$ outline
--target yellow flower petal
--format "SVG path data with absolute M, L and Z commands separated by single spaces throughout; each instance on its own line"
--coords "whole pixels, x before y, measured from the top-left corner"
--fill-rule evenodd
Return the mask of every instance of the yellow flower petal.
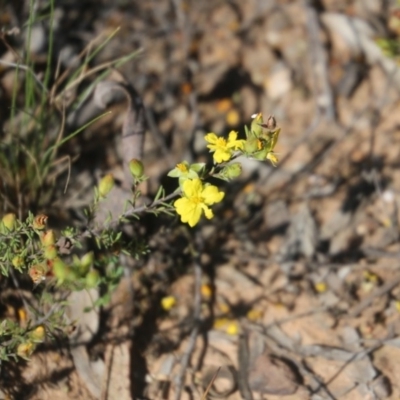
M 218 137 L 217 135 L 213 133 L 210 133 L 205 136 L 205 140 L 209 143 L 214 144 L 218 141 Z
M 217 163 L 221 163 L 226 162 L 230 160 L 232 156 L 232 153 L 229 151 L 225 149 L 217 149 L 214 154 L 213 157 L 215 162 Z
M 201 207 L 197 206 L 194 206 L 188 215 L 188 221 L 187 221 L 190 227 L 194 227 L 200 220 L 201 216 Z
M 228 142 L 232 142 L 236 141 L 237 137 L 237 132 L 232 130 L 229 134 L 228 138 Z
M 208 219 L 212 219 L 214 215 L 212 210 L 209 208 L 205 206 L 203 208 L 204 214 L 205 212 L 205 217 Z
M 243 149 L 244 143 L 246 141 L 242 140 L 237 140 L 237 134 L 239 134 L 235 131 L 232 131 L 229 133 L 227 147 L 236 150 Z
M 188 198 L 196 196 L 201 191 L 202 187 L 202 183 L 200 179 L 187 179 L 183 184 L 183 191 L 184 193 Z
M 275 166 L 278 164 L 278 159 L 275 155 L 275 154 L 271 152 L 267 154 L 266 158 L 270 160 L 274 167 Z
M 224 197 L 225 193 L 224 192 L 220 192 L 216 186 L 210 185 L 206 187 L 205 188 L 201 194 L 204 199 L 204 203 L 208 205 L 212 205 L 212 204 L 220 202 Z

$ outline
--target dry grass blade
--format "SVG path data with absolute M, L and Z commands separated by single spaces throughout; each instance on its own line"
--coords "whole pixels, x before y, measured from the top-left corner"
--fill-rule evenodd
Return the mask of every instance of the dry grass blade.
M 201 398 L 201 400 L 206 400 L 208 394 L 220 371 L 221 367 L 218 367 L 206 389 Z

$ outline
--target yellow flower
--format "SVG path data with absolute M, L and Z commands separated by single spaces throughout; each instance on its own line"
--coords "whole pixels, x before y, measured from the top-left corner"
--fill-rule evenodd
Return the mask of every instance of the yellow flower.
M 318 282 L 314 284 L 314 286 L 315 290 L 319 293 L 323 293 L 327 291 L 327 286 L 325 282 Z
M 176 298 L 173 296 L 166 296 L 161 299 L 161 304 L 162 308 L 166 311 L 170 311 L 176 304 Z
M 202 284 L 201 287 L 201 294 L 203 299 L 207 300 L 211 299 L 213 293 L 212 286 L 211 288 L 210 284 Z
M 198 223 L 203 211 L 208 220 L 214 217 L 212 210 L 208 206 L 221 201 L 224 196 L 224 192 L 220 192 L 216 186 L 210 185 L 203 186 L 202 181 L 197 178 L 195 179 L 189 179 L 183 182 L 182 188 L 183 190 L 183 197 L 173 202 L 177 212 L 181 217 L 181 221 L 188 224 L 192 227 Z
M 240 331 L 239 325 L 237 321 L 231 321 L 227 326 L 225 332 L 229 335 L 234 336 L 239 334 L 239 329 Z
M 205 136 L 205 140 L 210 144 L 206 146 L 213 152 L 214 152 L 213 156 L 215 163 L 220 163 L 225 162 L 230 160 L 235 150 L 242 150 L 244 145 L 245 140 L 237 140 L 237 132 L 231 131 L 229 134 L 227 141 L 225 138 L 219 137 L 215 133 L 210 133 Z

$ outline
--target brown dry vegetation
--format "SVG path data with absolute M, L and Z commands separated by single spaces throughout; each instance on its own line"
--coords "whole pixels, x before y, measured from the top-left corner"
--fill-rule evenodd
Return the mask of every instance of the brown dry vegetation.
M 138 230 L 148 242 L 152 252 L 133 267 L 129 285 L 124 279 L 109 305 L 97 315 L 79 317 L 96 329 L 81 346 L 50 341 L 37 350 L 30 361 L 13 367 L 1 364 L 3 398 L 9 393 L 17 399 L 200 399 L 211 381 L 208 397 L 230 399 L 398 399 L 400 395 L 400 261 L 398 204 L 400 197 L 400 78 L 396 55 L 387 56 L 376 44 L 377 39 L 400 37 L 400 23 L 394 2 L 373 0 L 325 1 L 248 0 L 244 1 L 109 1 L 57 1 L 56 56 L 70 52 L 63 60 L 63 69 L 96 35 L 122 27 L 118 35 L 93 61 L 94 66 L 141 47 L 142 53 L 120 69 L 141 95 L 147 110 L 148 127 L 143 161 L 149 179 L 145 195 L 152 195 L 167 173 L 179 161 L 207 160 L 204 134 L 211 131 L 223 134 L 249 123 L 252 113 L 274 114 L 282 131 L 277 147 L 279 166 L 243 160 L 243 177 L 225 188 L 226 199 L 213 220 L 203 224 L 192 237 L 176 220 L 144 217 Z M 88 128 L 64 150 L 75 158 L 70 186 L 51 211 L 64 224 L 74 224 L 78 209 L 87 203 L 98 171 L 121 174 L 119 132 L 125 105 L 115 106 L 113 115 Z M 12 95 L 13 69 L 1 70 L 1 102 L 5 106 Z M 21 28 L 25 16 L 11 1 L 5 5 L 3 17 Z M 45 46 L 40 37 L 46 37 L 45 24 L 38 26 L 36 54 L 39 66 Z M 161 297 L 174 295 L 178 304 L 167 313 L 160 308 Z M 84 108 L 69 124 L 81 125 L 86 119 Z M 195 245 L 198 255 L 187 249 Z M 3 60 L 10 53 L 2 49 Z M 65 181 L 59 183 L 61 194 Z

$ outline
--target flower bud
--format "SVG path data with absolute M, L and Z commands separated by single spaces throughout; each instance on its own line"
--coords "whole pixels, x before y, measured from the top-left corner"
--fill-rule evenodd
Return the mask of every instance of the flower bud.
M 42 233 L 41 238 L 42 245 L 45 246 L 54 245 L 56 241 L 56 239 L 55 234 L 53 230 L 47 230 L 47 231 Z
M 7 228 L 8 231 L 10 231 L 14 230 L 16 223 L 16 215 L 13 213 L 9 213 L 5 215 L 4 215 L 2 219 L 2 225 Z
M 259 139 L 255 138 L 249 138 L 245 141 L 244 146 L 244 151 L 245 153 L 250 155 L 254 153 L 259 150 Z
M 24 263 L 24 258 L 20 256 L 15 256 L 12 260 L 12 265 L 17 269 L 19 269 L 23 267 Z
M 262 134 L 263 130 L 261 124 L 263 124 L 263 118 L 262 113 L 257 113 L 259 114 L 256 114 L 251 124 L 251 125 L 250 129 L 252 134 L 256 137 L 258 137 Z
M 43 325 L 38 325 L 34 330 L 30 332 L 30 338 L 35 342 L 43 342 L 45 337 L 45 329 Z
M 99 283 L 100 279 L 100 276 L 98 271 L 93 269 L 86 275 L 86 287 L 88 288 L 92 288 L 96 287 Z
M 100 197 L 105 197 L 109 194 L 112 189 L 114 185 L 114 179 L 112 175 L 113 174 L 107 174 L 101 179 L 98 188 Z
M 35 217 L 32 225 L 34 229 L 41 230 L 45 228 L 48 217 L 49 216 L 47 216 L 43 214 L 40 214 L 36 216 Z
M 19 344 L 16 352 L 18 356 L 25 358 L 29 357 L 33 352 L 35 347 L 33 343 L 31 341 L 27 341 L 27 342 Z
M 221 175 L 225 178 L 229 180 L 236 178 L 240 176 L 242 171 L 242 165 L 239 163 L 233 163 L 224 167 L 222 171 L 221 170 Z
M 276 127 L 276 120 L 273 115 L 270 115 L 267 120 L 266 125 L 267 128 L 271 130 L 275 129 Z
M 57 258 L 54 260 L 53 267 L 53 272 L 58 281 L 64 281 L 68 275 L 69 271 L 69 267 L 59 258 Z
M 269 147 L 262 147 L 260 151 L 256 151 L 258 152 L 252 154 L 252 158 L 253 158 L 260 161 L 265 161 L 265 160 L 270 152 L 268 148 Z
M 48 260 L 52 260 L 56 258 L 58 254 L 57 249 L 55 245 L 49 245 L 44 248 L 43 254 L 45 259 Z
M 47 268 L 45 265 L 41 264 L 38 264 L 33 266 L 29 269 L 28 273 L 35 284 L 38 284 L 44 280 L 45 280 L 45 277 Z
M 94 259 L 94 255 L 93 252 L 88 252 L 83 256 L 79 262 L 79 272 L 81 276 L 85 276 L 88 272 L 93 263 Z
M 144 168 L 143 164 L 140 160 L 136 159 L 132 159 L 129 163 L 129 168 L 131 173 L 134 178 L 138 178 L 142 177 L 144 172 Z

